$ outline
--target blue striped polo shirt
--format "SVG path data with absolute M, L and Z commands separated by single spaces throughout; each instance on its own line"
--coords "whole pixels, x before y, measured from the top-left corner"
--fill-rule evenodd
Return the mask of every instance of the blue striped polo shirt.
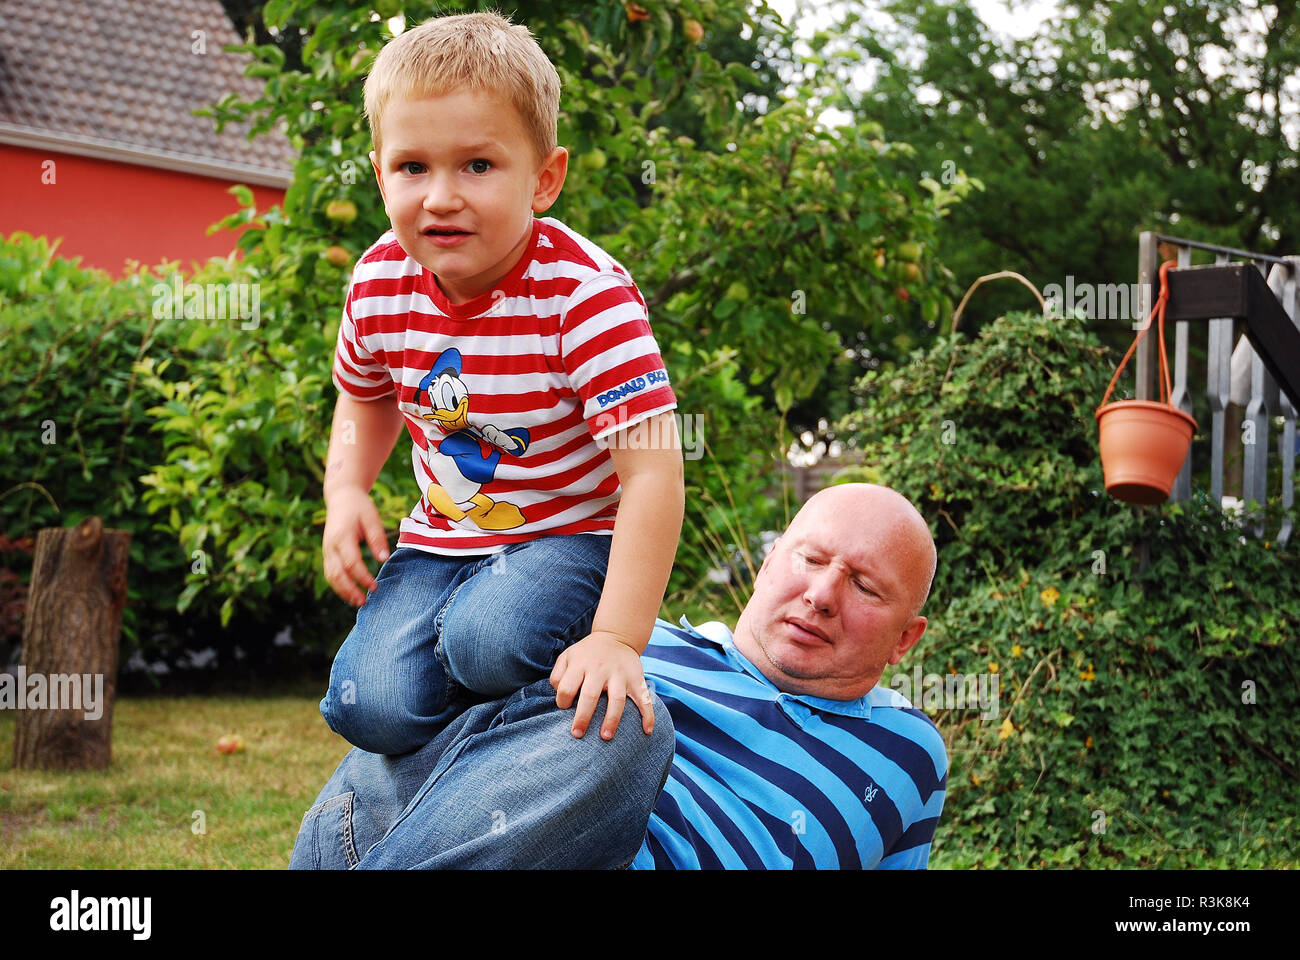
M 730 629 L 718 622 L 694 628 L 683 618 L 681 628 L 659 620 L 642 659 L 646 677 L 669 711 L 676 731 L 676 751 L 665 786 L 651 816 L 646 840 L 630 867 L 634 869 L 755 868 L 803 869 L 924 868 L 945 796 L 948 763 L 944 741 L 934 724 L 897 691 L 877 686 L 857 701 L 839 701 L 780 692 L 733 644 Z

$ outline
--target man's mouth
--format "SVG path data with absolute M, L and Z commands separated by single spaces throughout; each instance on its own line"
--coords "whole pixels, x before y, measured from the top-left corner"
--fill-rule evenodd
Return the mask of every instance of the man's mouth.
M 797 638 L 805 642 L 812 643 L 816 642 L 829 643 L 829 638 L 825 632 L 808 622 L 797 618 L 791 618 L 784 621 L 793 627 Z

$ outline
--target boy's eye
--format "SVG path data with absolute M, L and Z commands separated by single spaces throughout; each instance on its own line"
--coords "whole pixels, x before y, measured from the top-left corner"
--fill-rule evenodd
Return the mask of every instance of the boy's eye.
M 470 168 L 476 173 L 487 173 L 487 168 L 491 168 L 491 162 L 484 159 L 476 159 L 470 162 Z M 475 169 L 479 164 L 483 165 L 484 169 Z
M 415 161 L 407 161 L 399 164 L 399 170 L 412 175 L 417 175 L 423 171 L 423 165 Z M 412 170 L 411 167 L 419 168 Z

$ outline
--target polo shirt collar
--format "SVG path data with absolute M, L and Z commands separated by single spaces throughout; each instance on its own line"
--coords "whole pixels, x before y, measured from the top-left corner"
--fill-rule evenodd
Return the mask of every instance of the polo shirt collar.
M 684 615 L 680 621 L 682 627 L 716 646 L 744 672 L 760 683 L 786 698 L 798 701 L 815 710 L 832 714 L 870 720 L 871 706 L 898 706 L 895 700 L 902 697 L 894 690 L 876 686 L 862 697 L 851 701 L 838 700 L 782 692 L 736 648 L 731 629 L 721 622 L 707 622 L 696 628 Z

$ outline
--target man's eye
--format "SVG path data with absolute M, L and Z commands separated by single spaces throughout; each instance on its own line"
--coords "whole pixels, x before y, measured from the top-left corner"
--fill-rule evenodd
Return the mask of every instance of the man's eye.
M 859 592 L 865 595 L 875 595 L 874 591 L 867 585 L 859 581 L 855 581 L 855 586 Z
M 800 558 L 806 565 L 815 566 L 821 564 L 821 560 L 806 554 L 799 554 Z
M 486 173 L 488 168 L 492 166 L 491 162 L 484 159 L 476 159 L 470 162 L 470 168 L 476 173 Z M 479 164 L 483 165 L 484 169 L 474 169 Z

